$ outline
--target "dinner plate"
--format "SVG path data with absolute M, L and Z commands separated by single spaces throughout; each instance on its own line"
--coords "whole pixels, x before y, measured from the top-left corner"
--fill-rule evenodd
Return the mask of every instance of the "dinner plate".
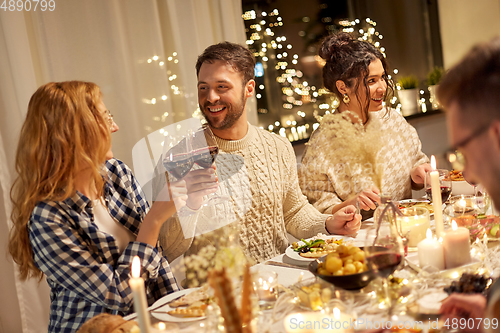
M 423 199 L 405 199 L 403 200 L 399 200 L 398 202 L 398 206 L 404 206 L 411 203 L 422 203 L 426 205 L 419 205 L 419 207 L 423 207 L 428 209 L 430 213 L 430 217 L 434 215 L 432 203 L 429 202 L 429 200 Z M 404 208 L 406 207 L 402 207 L 400 208 Z
M 317 258 L 308 258 L 300 256 L 299 252 L 294 251 L 293 247 L 291 244 L 286 250 L 285 252 L 286 256 L 290 258 L 291 259 L 302 262 L 310 262 L 315 260 Z M 323 238 L 326 239 L 335 238 L 336 240 L 343 239 L 345 243 L 346 242 L 350 241 L 354 242 L 354 238 L 345 236 L 333 235 L 327 235 Z M 299 246 L 304 245 L 303 241 L 298 241 Z M 313 238 L 308 238 L 310 239 L 305 239 L 308 241 Z
M 156 301 L 150 308 L 156 308 L 156 310 L 151 312 L 152 316 L 158 319 L 169 322 L 188 322 L 201 320 L 206 318 L 206 316 L 198 317 L 189 317 L 185 318 L 173 316 L 167 313 L 175 308 L 171 308 L 167 303 L 165 306 L 160 306 L 180 296 L 183 296 L 196 290 L 200 288 L 190 288 L 188 289 L 184 289 L 167 295 Z

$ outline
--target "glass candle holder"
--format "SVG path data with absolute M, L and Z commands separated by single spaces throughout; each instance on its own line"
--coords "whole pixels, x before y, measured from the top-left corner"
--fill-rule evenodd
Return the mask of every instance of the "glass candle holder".
M 278 276 L 276 272 L 268 271 L 259 271 L 253 274 L 253 286 L 255 293 L 257 296 L 258 302 L 260 309 L 269 309 L 273 307 L 277 299 L 278 294 L 277 289 L 278 282 L 277 278 Z
M 430 229 L 430 215 L 429 211 L 424 207 L 410 207 L 401 209 L 404 216 L 398 218 L 398 222 L 401 223 L 401 229 L 402 233 L 408 240 L 408 246 L 413 249 L 415 249 L 420 241 L 426 238 L 426 232 L 429 227 Z

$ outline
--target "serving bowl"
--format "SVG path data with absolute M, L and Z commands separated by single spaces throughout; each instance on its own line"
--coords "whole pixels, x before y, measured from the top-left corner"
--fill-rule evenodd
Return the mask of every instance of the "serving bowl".
M 376 277 L 374 273 L 370 268 L 366 271 L 359 273 L 352 274 L 346 275 L 324 275 L 317 272 L 319 263 L 325 263 L 326 256 L 323 256 L 310 263 L 308 267 L 309 271 L 319 278 L 334 285 L 335 286 L 340 288 L 349 290 L 360 289 L 367 286 L 372 280 Z
M 474 186 L 470 184 L 466 181 L 464 180 L 460 180 L 462 181 L 452 181 L 452 195 L 474 195 Z

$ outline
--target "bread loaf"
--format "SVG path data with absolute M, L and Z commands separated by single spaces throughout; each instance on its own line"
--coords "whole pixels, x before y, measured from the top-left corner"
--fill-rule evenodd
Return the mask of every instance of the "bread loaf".
M 136 321 L 128 321 L 124 320 L 121 316 L 102 313 L 90 319 L 83 324 L 77 332 L 78 333 L 139 333 L 140 331 L 138 325 Z

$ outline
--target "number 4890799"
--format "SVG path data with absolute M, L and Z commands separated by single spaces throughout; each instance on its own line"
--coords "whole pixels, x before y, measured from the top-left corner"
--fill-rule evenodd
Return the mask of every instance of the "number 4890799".
M 4 0 L 0 6 L 0 10 L 9 11 L 13 12 L 14 11 L 45 11 L 49 10 L 50 11 L 54 11 L 56 5 L 54 0 Z

